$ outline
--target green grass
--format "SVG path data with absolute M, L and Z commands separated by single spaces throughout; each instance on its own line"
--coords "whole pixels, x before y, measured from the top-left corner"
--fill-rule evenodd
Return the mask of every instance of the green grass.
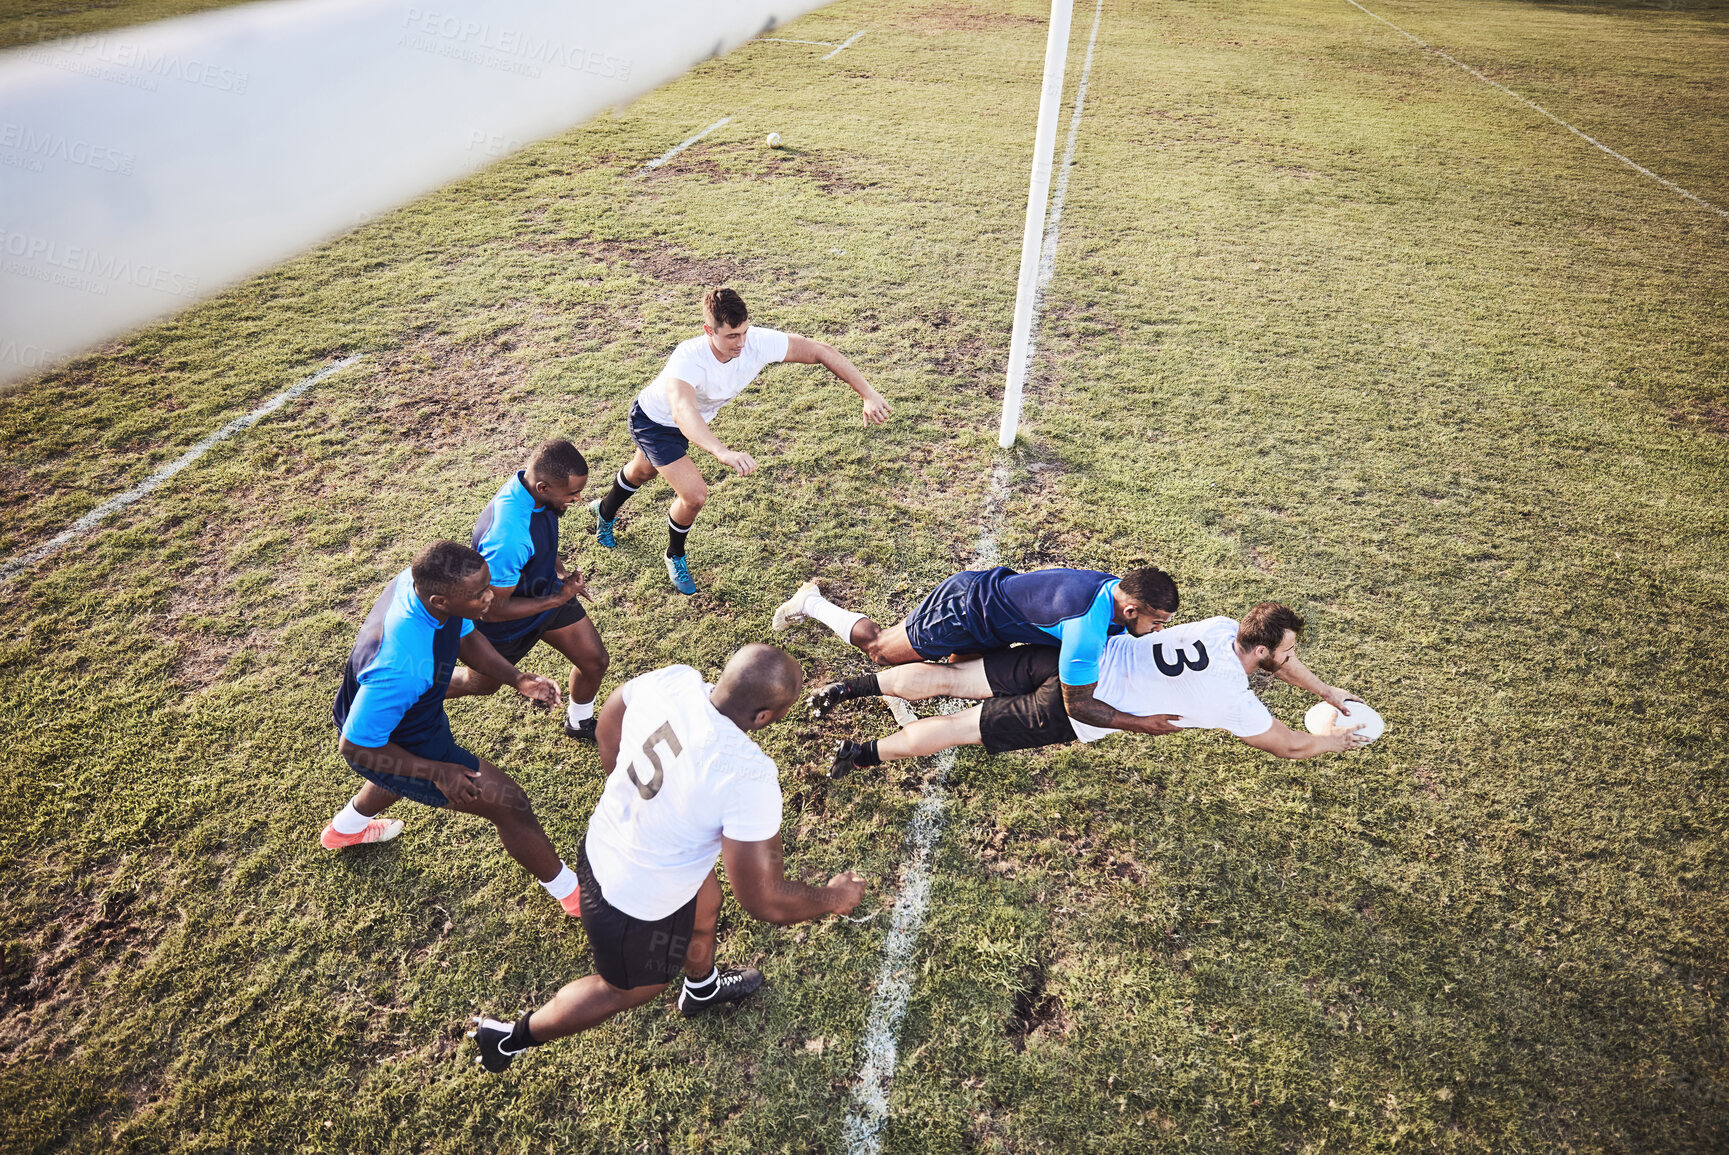
M 100 35 L 146 22 L 236 5 L 246 0 L 85 0 L 69 3 L 65 0 L 0 0 L 0 49 L 68 37 Z
M 1002 539 L 1012 564 L 1164 565 L 1182 581 L 1187 618 L 1283 599 L 1309 616 L 1306 661 L 1382 710 L 1389 736 L 1355 756 L 1282 764 L 1215 733 L 1109 743 L 1024 757 L 959 756 L 891 1099 L 887 1151 L 1200 1150 L 1716 1151 L 1729 1143 L 1721 998 L 1726 964 L 1726 709 L 1716 642 L 1727 626 L 1725 224 L 1343 3 L 1296 2 L 1108 4 Z M 890 619 L 970 556 L 991 463 L 1043 34 L 1039 4 L 979 5 L 843 2 L 786 35 L 863 41 L 826 66 L 797 45 L 752 45 L 611 117 L 534 148 L 163 324 L 0 397 L 7 483 L 0 556 L 25 549 L 330 356 L 368 355 L 53 560 L 15 579 L 0 658 L 0 730 L 12 737 L 0 869 L 0 1147 L 9 1150 L 838 1150 L 885 922 L 763 928 L 728 902 L 721 955 L 763 965 L 771 988 L 733 1016 L 685 1024 L 657 1003 L 485 1079 L 459 1033 L 465 1015 L 530 1007 L 590 966 L 585 942 L 476 821 L 411 809 L 406 837 L 369 855 L 326 856 L 313 835 L 352 788 L 324 718 L 352 633 L 379 585 L 432 536 L 463 536 L 502 476 L 543 436 L 571 435 L 604 473 L 624 458 L 628 401 L 690 327 L 702 284 L 736 284 L 764 322 L 836 342 L 898 407 L 891 426 L 866 435 L 849 394 L 816 368 L 777 368 L 716 424 L 765 469 L 717 484 L 691 546 L 702 596 L 671 596 L 657 565 L 664 486 L 636 498 L 617 554 L 577 545 L 618 679 L 677 660 L 712 672 L 813 569 L 861 608 Z M 1728 204 L 1721 8 L 1435 2 L 1368 6 L 1715 204 Z M 828 740 L 889 723 L 873 705 L 835 723 L 787 722 L 764 735 L 783 772 L 789 861 L 810 879 L 856 865 L 892 895 L 923 767 L 834 785 L 814 776 Z M 520 701 L 455 703 L 457 735 L 521 778 L 567 856 L 599 794 L 597 762 Z M 860 666 L 831 636 L 809 627 L 788 642 L 814 679 Z M 723 113 L 735 121 L 646 181 L 631 170 Z M 1268 703 L 1294 723 L 1307 703 L 1279 686 Z M 1070 92 L 1092 13 L 1078 4 Z

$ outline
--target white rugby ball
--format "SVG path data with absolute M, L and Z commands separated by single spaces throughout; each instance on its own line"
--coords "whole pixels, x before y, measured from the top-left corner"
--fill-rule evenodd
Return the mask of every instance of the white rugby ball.
M 1372 742 L 1380 737 L 1385 729 L 1384 720 L 1376 711 L 1364 703 L 1355 701 L 1346 702 L 1347 711 L 1342 714 L 1330 704 L 1323 701 L 1315 703 L 1307 712 L 1304 719 L 1305 728 L 1311 733 L 1326 736 L 1362 723 L 1362 728 L 1356 732 L 1358 737 L 1366 742 Z
M 765 143 L 768 147 L 775 148 L 781 147 L 782 139 L 778 133 L 770 132 L 765 139 Z

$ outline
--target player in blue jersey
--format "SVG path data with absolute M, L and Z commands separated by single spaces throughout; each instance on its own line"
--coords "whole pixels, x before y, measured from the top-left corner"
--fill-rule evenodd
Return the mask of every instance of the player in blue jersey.
M 569 737 L 595 742 L 594 699 L 609 664 L 609 655 L 578 597 L 589 597 L 581 572 L 568 572 L 558 553 L 560 518 L 586 487 L 589 470 L 585 458 L 568 440 L 552 440 L 536 448 L 525 469 L 512 474 L 482 513 L 473 532 L 473 546 L 488 563 L 493 599 L 476 627 L 508 663 L 518 663 L 542 640 L 572 662 L 564 730 Z M 502 683 L 466 665 L 454 673 L 445 697 L 494 694 Z
M 572 916 L 581 913 L 576 874 L 558 858 L 521 787 L 496 767 L 456 744 L 444 710 L 444 695 L 457 661 L 537 702 L 559 704 L 558 684 L 541 676 L 521 673 L 473 627 L 473 619 L 483 618 L 494 597 L 485 560 L 470 547 L 442 540 L 427 547 L 387 585 L 367 616 L 345 669 L 331 713 L 341 735 L 340 752 L 366 784 L 327 826 L 320 840 L 327 849 L 386 841 L 401 833 L 402 822 L 377 817 L 400 798 L 483 816 L 496 825 L 506 849 Z
M 1058 645 L 1062 703 L 1071 718 L 1097 727 L 1160 734 L 1175 731 L 1167 718 L 1126 715 L 1094 698 L 1106 637 L 1124 632 L 1139 637 L 1163 627 L 1178 607 L 1176 583 L 1156 566 L 1133 569 L 1120 579 L 1102 571 L 1056 568 L 1020 573 L 1006 567 L 960 572 L 942 582 L 899 624 L 885 629 L 864 615 L 840 608 L 824 598 L 816 581 L 807 582 L 774 613 L 773 626 L 779 631 L 807 618 L 817 619 L 881 666 L 989 653 L 1017 644 Z M 880 694 L 875 674 L 821 687 L 811 695 L 811 707 L 820 717 L 841 700 Z

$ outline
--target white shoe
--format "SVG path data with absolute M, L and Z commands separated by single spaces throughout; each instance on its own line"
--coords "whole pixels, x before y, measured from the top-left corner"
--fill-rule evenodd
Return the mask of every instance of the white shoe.
M 795 593 L 778 607 L 773 616 L 772 627 L 774 631 L 780 632 L 806 620 L 808 616 L 803 610 L 804 602 L 812 595 L 820 596 L 822 590 L 814 579 L 801 585 Z

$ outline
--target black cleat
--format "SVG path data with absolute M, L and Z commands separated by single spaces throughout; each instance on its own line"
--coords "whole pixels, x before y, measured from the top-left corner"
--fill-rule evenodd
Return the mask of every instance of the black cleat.
M 590 717 L 572 726 L 567 716 L 564 722 L 564 731 L 567 737 L 583 742 L 597 745 L 597 717 Z
M 864 745 L 848 740 L 842 740 L 837 744 L 829 775 L 830 779 L 838 779 L 848 775 L 858 768 L 857 758 L 864 753 Z
M 682 986 L 677 1001 L 678 1012 L 685 1017 L 691 1017 L 705 1012 L 722 1003 L 740 1001 L 757 991 L 763 984 L 763 975 L 755 968 L 746 967 L 735 969 L 720 969 L 711 995 L 703 1000 L 690 995 L 689 986 Z
M 475 1062 L 489 1072 L 500 1073 L 506 1070 L 521 1051 L 504 1050 L 504 1045 L 510 1038 L 514 1029 L 512 1024 L 477 1015 L 474 1020 L 476 1028 L 466 1034 L 475 1040 L 480 1053 Z
M 849 700 L 846 683 L 841 682 L 832 682 L 819 687 L 808 696 L 808 704 L 811 715 L 818 718 L 826 718 L 840 702 Z

